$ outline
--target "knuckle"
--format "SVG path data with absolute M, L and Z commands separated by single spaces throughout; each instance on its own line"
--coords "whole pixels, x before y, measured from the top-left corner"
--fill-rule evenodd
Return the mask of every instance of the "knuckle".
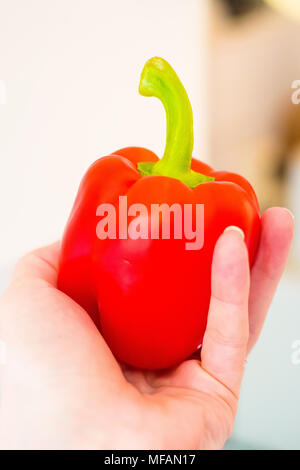
M 248 342 L 248 333 L 244 332 L 241 334 L 228 333 L 224 332 L 217 328 L 212 328 L 212 327 L 207 330 L 207 333 L 211 341 L 223 347 L 238 350 L 244 349 Z

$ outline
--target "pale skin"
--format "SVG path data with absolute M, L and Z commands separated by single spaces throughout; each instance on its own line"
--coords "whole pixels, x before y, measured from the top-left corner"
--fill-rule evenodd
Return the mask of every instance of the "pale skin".
M 7 363 L 1 367 L 2 397 L 0 413 L 0 449 L 221 449 L 232 432 L 246 358 L 259 337 L 272 299 L 285 266 L 293 234 L 293 218 L 286 209 L 271 208 L 262 215 L 262 236 L 256 260 L 250 274 L 247 253 L 242 234 L 231 228 L 221 236 L 215 247 L 212 270 L 212 294 L 207 326 L 200 359 L 186 361 L 172 370 L 157 373 L 134 370 L 118 364 L 105 342 L 85 311 L 66 295 L 56 289 L 59 243 L 35 251 L 25 256 L 17 265 L 11 283 L 1 299 L 1 339 L 7 343 Z

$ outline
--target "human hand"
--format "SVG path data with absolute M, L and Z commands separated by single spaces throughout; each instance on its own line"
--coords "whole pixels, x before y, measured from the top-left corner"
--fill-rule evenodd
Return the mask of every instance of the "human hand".
M 157 372 L 142 371 L 119 365 L 87 313 L 71 299 L 56 288 L 59 245 L 55 244 L 26 255 L 17 265 L 10 285 L 2 297 L 0 305 L 0 339 L 7 344 L 7 363 L 2 367 L 1 376 L 2 390 L 0 416 L 0 449 L 61 449 L 220 449 L 231 434 L 238 403 L 239 393 L 246 358 L 259 336 L 269 307 L 285 265 L 292 239 L 293 220 L 288 210 L 277 208 L 266 210 L 262 217 L 262 235 L 256 260 L 250 276 L 247 251 L 241 235 L 237 230 L 226 231 L 220 238 L 215 248 L 212 270 L 212 294 L 207 327 L 201 352 L 201 360 L 188 360 L 172 370 Z

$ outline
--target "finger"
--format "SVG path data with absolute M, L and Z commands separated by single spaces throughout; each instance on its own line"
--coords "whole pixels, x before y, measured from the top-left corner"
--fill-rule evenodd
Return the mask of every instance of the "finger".
M 42 279 L 46 281 L 52 285 L 56 286 L 58 266 L 59 252 L 60 243 L 58 241 L 48 246 L 40 248 L 27 254 L 20 259 L 15 268 L 12 277 L 12 282 L 25 280 Z
M 212 291 L 206 332 L 204 337 L 201 355 L 201 364 L 204 369 L 238 396 L 243 373 L 249 333 L 248 318 L 249 274 L 248 254 L 241 230 L 230 226 L 219 239 L 215 248 L 212 266 Z
M 251 284 L 249 302 L 249 325 L 250 333 L 248 347 L 248 353 L 256 342 L 261 332 L 266 316 L 285 266 L 292 241 L 294 221 L 292 215 L 287 209 L 274 207 L 265 211 L 262 217 L 262 230 L 260 242 L 256 260 L 251 272 Z

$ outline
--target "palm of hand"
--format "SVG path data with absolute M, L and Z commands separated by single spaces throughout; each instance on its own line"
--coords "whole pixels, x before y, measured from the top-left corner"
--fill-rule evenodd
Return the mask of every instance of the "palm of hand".
M 256 341 L 284 266 L 292 236 L 293 221 L 289 213 L 282 209 L 271 209 L 264 214 L 262 237 L 256 262 L 251 273 L 251 287 L 245 246 L 238 232 L 228 231 L 219 239 L 214 256 L 212 282 L 212 297 L 207 329 L 202 349 L 201 362 L 189 359 L 174 369 L 163 372 L 148 372 L 135 370 L 118 364 L 98 331 L 84 310 L 56 288 L 58 245 L 43 249 L 25 257 L 18 265 L 12 282 L 1 301 L 1 333 L 8 346 L 8 360 L 2 371 L 2 401 L 0 421 L 0 448 L 107 448 L 194 449 L 221 448 L 232 431 L 246 355 Z

